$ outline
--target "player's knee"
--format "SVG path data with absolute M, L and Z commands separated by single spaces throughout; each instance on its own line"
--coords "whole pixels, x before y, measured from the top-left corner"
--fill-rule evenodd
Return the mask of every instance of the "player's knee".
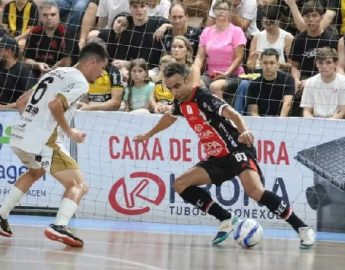
M 83 195 L 87 193 L 88 191 L 88 186 L 84 183 L 79 183 L 75 185 L 75 187 L 79 192 L 82 196 Z
M 175 179 L 174 185 L 173 185 L 176 192 L 180 194 L 180 192 L 181 194 L 186 187 L 187 187 L 185 181 L 182 179 L 180 178 L 176 178 L 178 179 Z
M 254 187 L 249 190 L 247 190 L 245 191 L 248 196 L 257 202 L 260 200 L 263 194 L 264 190 L 258 187 Z

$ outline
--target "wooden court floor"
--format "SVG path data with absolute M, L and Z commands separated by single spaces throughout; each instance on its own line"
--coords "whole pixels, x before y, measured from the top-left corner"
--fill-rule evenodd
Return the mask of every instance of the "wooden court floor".
M 82 229 L 78 230 L 78 236 L 85 240 L 85 245 L 82 249 L 66 247 L 60 243 L 47 240 L 43 234 L 44 228 L 33 226 L 12 226 L 16 236 L 12 238 L 0 238 L 0 270 L 7 270 L 28 269 L 32 270 L 41 269 L 78 270 L 91 269 L 154 270 L 160 269 L 193 270 L 205 269 L 272 270 L 304 270 L 315 269 L 330 270 L 345 269 L 345 243 L 318 241 L 314 248 L 300 251 L 297 240 L 272 239 L 264 239 L 259 246 L 249 249 L 244 249 L 239 246 L 230 238 L 221 246 L 215 247 L 210 244 L 212 236 L 188 234 L 181 234 L 117 231 L 93 230 Z

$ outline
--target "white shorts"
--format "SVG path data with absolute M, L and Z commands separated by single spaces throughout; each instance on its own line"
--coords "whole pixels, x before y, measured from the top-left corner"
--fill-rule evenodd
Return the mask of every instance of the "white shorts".
M 18 148 L 14 146 L 11 147 L 13 151 L 17 156 L 23 163 L 26 167 L 33 169 L 38 169 L 43 168 L 47 172 L 51 174 L 61 171 L 71 169 L 79 169 L 79 167 L 75 160 L 71 156 L 61 145 L 57 144 L 53 144 L 50 146 L 45 145 L 39 155 L 29 153 Z

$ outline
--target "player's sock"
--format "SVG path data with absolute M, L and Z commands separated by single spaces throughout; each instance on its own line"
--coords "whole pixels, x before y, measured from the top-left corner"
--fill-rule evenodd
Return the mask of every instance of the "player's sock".
M 231 217 L 231 213 L 222 208 L 220 205 L 213 201 L 209 194 L 206 191 L 199 187 L 195 186 L 189 186 L 182 192 L 181 192 L 180 196 L 186 201 L 197 207 L 203 211 L 212 215 L 221 221 L 232 218 Z
M 24 195 L 26 193 L 23 193 L 20 189 L 15 186 L 13 186 L 10 191 L 8 195 L 3 202 L 1 207 L 0 210 L 0 216 L 4 219 L 8 219 L 8 217 L 13 208 L 14 208 Z
M 298 228 L 302 227 L 306 227 L 307 225 L 295 215 L 290 206 L 289 202 L 286 202 L 280 197 L 274 193 L 270 191 L 265 190 L 259 202 L 261 204 L 265 205 L 270 211 L 274 213 L 281 218 L 284 219 L 298 232 Z
M 63 198 L 60 205 L 54 224 L 57 225 L 62 225 L 67 226 L 69 222 L 69 221 L 75 212 L 78 206 L 77 203 L 72 200 L 67 198 Z

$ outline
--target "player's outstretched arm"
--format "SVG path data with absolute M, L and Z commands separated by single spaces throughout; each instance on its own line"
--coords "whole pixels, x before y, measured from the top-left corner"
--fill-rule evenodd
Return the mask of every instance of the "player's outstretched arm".
M 78 143 L 80 143 L 84 141 L 86 136 L 86 133 L 81 132 L 76 129 L 71 128 L 68 122 L 65 117 L 64 113 L 65 109 L 63 103 L 59 98 L 55 98 L 55 99 L 49 102 L 48 106 L 53 116 L 66 135 L 72 140 Z
M 148 139 L 157 133 L 166 129 L 170 127 L 177 119 L 175 116 L 171 115 L 171 113 L 170 112 L 166 112 L 160 119 L 158 123 L 150 130 L 146 133 L 135 136 L 133 140 L 138 142 L 142 142 Z
M 223 108 L 222 112 L 222 116 L 232 121 L 236 126 L 240 134 L 239 138 L 238 136 L 238 141 L 241 143 L 245 144 L 249 147 L 253 145 L 254 141 L 254 137 L 253 135 L 248 129 L 246 125 L 242 116 L 233 108 L 229 105 L 228 105 Z

